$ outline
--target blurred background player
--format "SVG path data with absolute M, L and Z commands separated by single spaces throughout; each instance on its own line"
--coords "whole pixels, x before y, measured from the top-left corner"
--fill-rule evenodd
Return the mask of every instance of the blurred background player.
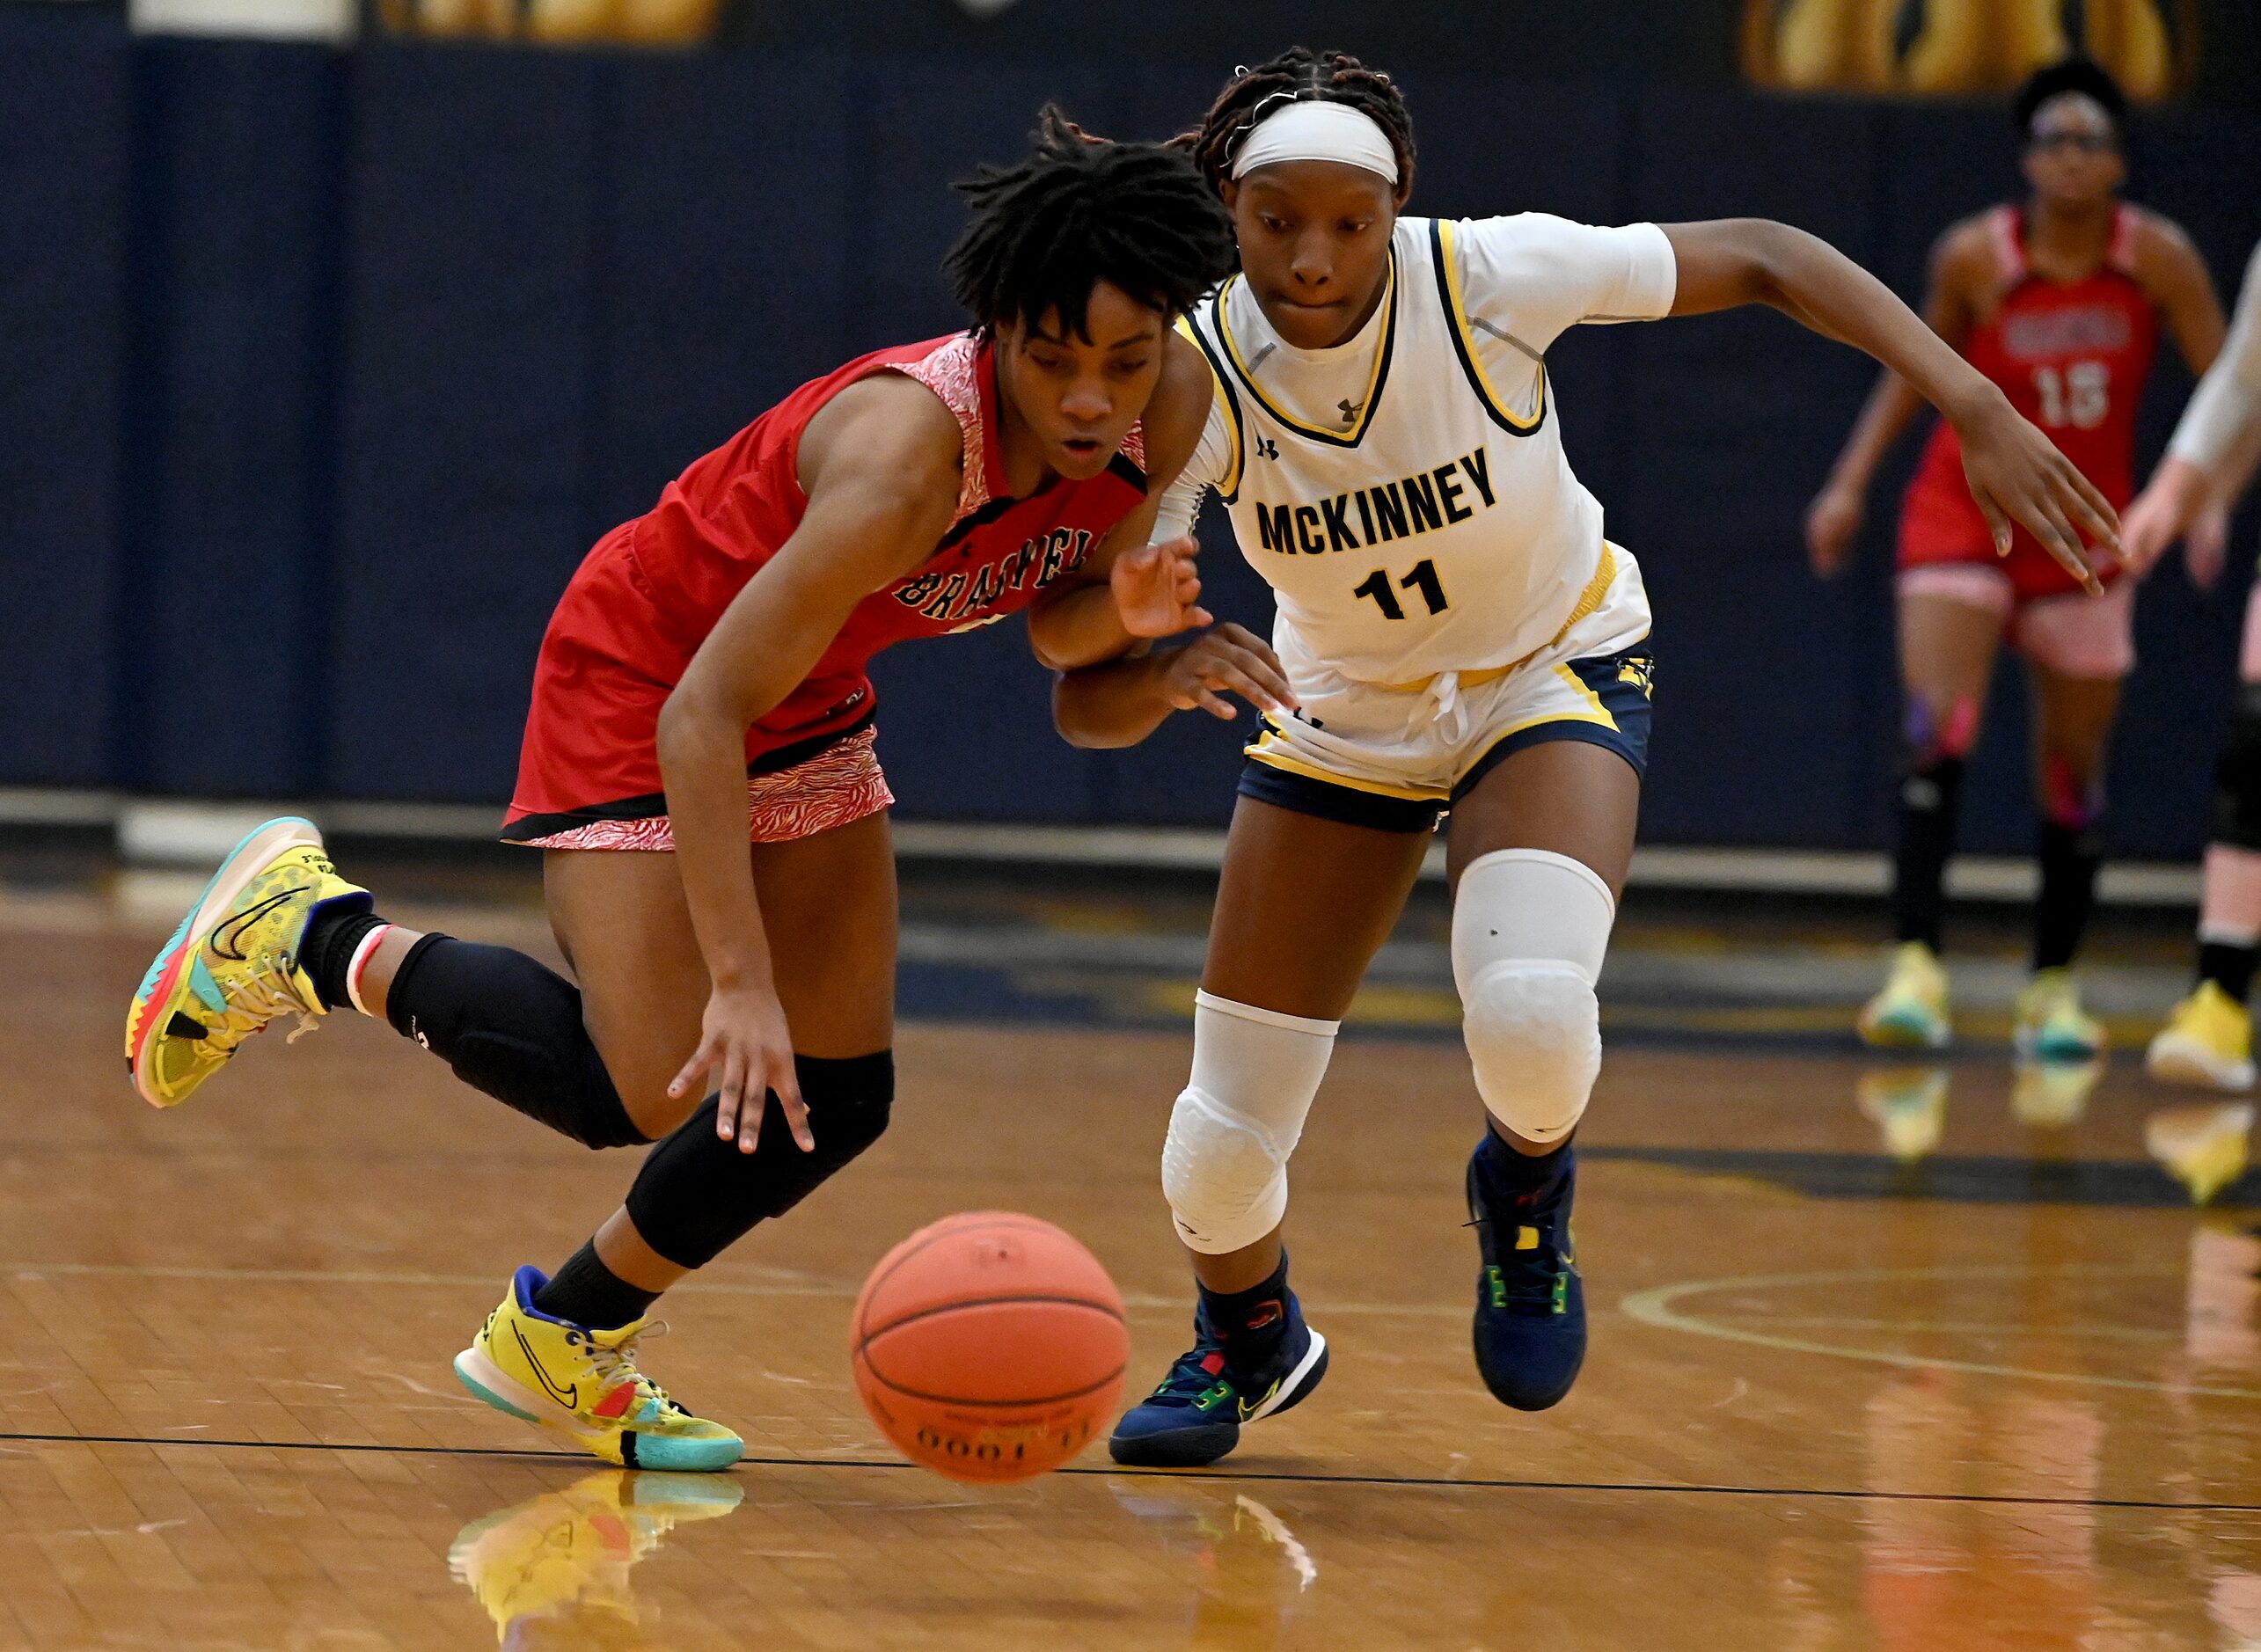
M 1233 213 L 1242 270 L 1187 318 L 1216 376 L 1215 400 L 1199 447 L 1167 501 L 1159 531 L 1184 534 L 1207 489 L 1224 499 L 1240 550 L 1278 597 L 1275 642 L 1297 709 L 1267 716 L 1240 777 L 1196 1008 L 1192 1077 L 1174 1107 L 1162 1153 L 1162 1185 L 1199 1283 L 1194 1343 L 1111 1438 L 1118 1462 L 1184 1466 L 1223 1457 L 1248 1424 L 1300 1401 L 1324 1375 L 1328 1350 L 1286 1284 L 1286 1170 L 1353 994 L 1403 908 L 1441 814 L 1451 810 L 1452 950 L 1465 1040 L 1489 1122 L 1465 1181 L 1480 1250 L 1473 1337 L 1478 1371 L 1503 1404 L 1542 1410 L 1566 1395 L 1584 1362 L 1586 1312 L 1570 1240 L 1576 1129 L 1600 1066 L 1597 981 L 1633 846 L 1650 721 L 1650 611 L 1638 563 L 1603 537 L 1602 508 L 1569 469 L 1544 355 L 1568 327 L 1770 304 L 1904 373 L 1961 431 L 1965 464 L 1995 518 L 2028 521 L 2073 568 L 2085 569 L 2075 526 L 2109 543 L 2111 508 L 2055 449 L 1879 282 L 1812 236 L 1760 220 L 1595 228 L 1540 214 L 1455 222 L 1400 216 L 1414 182 L 1415 147 L 1408 108 L 1391 78 L 1344 54 L 1294 49 L 1233 78 L 1188 142 Z M 1082 744 L 1122 746 L 1144 738 L 1169 710 L 1143 662 L 1070 673 L 1055 701 L 1060 727 Z
M 2261 583 L 2257 585 L 2247 603 L 2235 712 L 2218 762 L 2211 839 L 2206 851 L 2199 933 L 2199 981 L 2149 1046 L 2146 1064 L 2155 1078 L 2239 1092 L 2251 1087 L 2255 1078 L 2248 1001 L 2261 941 Z M 2187 534 L 2186 559 L 2194 581 L 2210 586 L 2221 572 L 2226 551 L 2217 525 L 2261 457 L 2261 246 L 2249 260 L 2228 339 L 2185 409 L 2163 460 L 2127 514 L 2125 549 L 2132 567 L 2147 568 L 2174 540 Z
M 2033 766 L 2039 870 L 2030 981 L 2016 999 L 2014 1042 L 2020 1055 L 2047 1062 L 2084 1062 L 2104 1049 L 2104 1029 L 2082 1009 L 2070 967 L 2089 916 L 2103 851 L 2104 758 L 2122 679 L 2132 665 L 2133 581 L 2103 561 L 2108 590 L 2095 599 L 2022 527 L 2012 530 L 1972 499 L 1957 430 L 1946 420 L 1935 427 L 1902 506 L 1898 589 L 1905 724 L 1893 897 L 1897 947 L 1885 984 L 1858 1015 L 1861 1035 L 1873 1044 L 1943 1048 L 1951 1036 L 1948 981 L 1941 961 L 1944 871 L 1951 853 L 1966 758 L 1977 742 L 1996 652 L 2006 635 L 2027 662 L 2036 711 Z M 2134 418 L 2162 318 L 2192 370 L 2204 372 L 2220 348 L 2224 325 L 2208 273 L 2184 233 L 2165 218 L 2121 201 L 2123 96 L 2109 74 L 2077 58 L 2035 73 L 2014 100 L 2030 196 L 1955 225 L 1934 246 L 1927 315 L 1933 327 L 2001 390 L 2117 508 L 2133 494 Z M 1870 398 L 1806 525 L 1812 565 L 1826 577 L 1842 570 L 1856 539 L 1873 471 L 1921 409 L 1918 395 L 1896 375 L 1886 374 Z M 2197 531 L 2218 541 L 2225 528 L 2217 509 Z
M 455 1368 L 476 1397 L 629 1467 L 717 1470 L 742 1455 L 739 1436 L 680 1407 L 635 1366 L 634 1341 L 657 1295 L 767 1217 L 780 1216 L 881 1136 L 891 1105 L 896 893 L 887 811 L 893 800 L 874 754 L 868 660 L 889 642 L 970 629 L 1040 603 L 1031 636 L 1050 663 L 1074 666 L 1129 646 L 1109 578 L 1118 545 L 1138 550 L 1116 583 L 1173 630 L 1198 617 L 1189 567 L 1145 550 L 1160 495 L 1194 446 L 1211 402 L 1207 366 L 1169 323 L 1232 267 L 1231 223 L 1193 165 L 1163 147 L 1090 143 L 1048 108 L 1028 157 L 964 185 L 974 215 L 946 266 L 973 330 L 870 355 L 804 386 L 669 485 L 655 509 L 603 538 L 571 581 L 544 639 L 506 839 L 544 848 L 548 916 L 575 982 L 516 952 L 389 925 L 334 869 L 310 822 L 273 821 L 244 841 L 151 966 L 129 1011 L 127 1052 L 140 1093 L 163 1107 L 180 1102 L 275 1016 L 296 1014 L 303 1031 L 341 1006 L 383 1018 L 487 1093 L 591 1148 L 655 1142 L 620 1209 L 552 1278 L 525 1266 Z M 1262 647 L 1222 629 L 1160 659 L 1152 669 L 1174 700 L 1226 687 L 1268 700 Z

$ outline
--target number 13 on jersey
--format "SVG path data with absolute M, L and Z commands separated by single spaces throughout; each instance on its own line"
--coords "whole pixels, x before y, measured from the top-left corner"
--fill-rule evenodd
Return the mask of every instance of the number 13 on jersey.
M 1406 574 L 1394 580 L 1396 588 L 1419 591 L 1431 616 L 1444 612 L 1450 604 L 1431 559 L 1424 559 Z M 1406 612 L 1393 588 L 1392 576 L 1387 569 L 1376 569 L 1362 582 L 1354 588 L 1354 595 L 1373 601 L 1385 618 L 1393 621 L 1406 618 Z

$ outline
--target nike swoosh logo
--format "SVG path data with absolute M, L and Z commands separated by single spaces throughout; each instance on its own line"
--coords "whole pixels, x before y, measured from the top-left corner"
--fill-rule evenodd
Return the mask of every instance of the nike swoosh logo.
M 513 1334 L 528 1365 L 531 1368 L 545 1392 L 560 1405 L 572 1409 L 577 1405 L 578 1384 L 562 1389 L 555 1384 L 534 1354 L 521 1328 L 513 1324 Z
M 1238 1420 L 1241 1422 L 1248 1421 L 1254 1413 L 1270 1401 L 1281 1387 L 1281 1379 L 1277 1379 L 1263 1393 L 1253 1401 L 1244 1397 L 1238 1400 Z
M 212 950 L 220 957 L 237 961 L 245 961 L 245 956 L 236 946 L 245 929 L 278 906 L 285 903 L 303 890 L 298 888 L 280 892 L 225 921 L 212 932 L 209 941 Z

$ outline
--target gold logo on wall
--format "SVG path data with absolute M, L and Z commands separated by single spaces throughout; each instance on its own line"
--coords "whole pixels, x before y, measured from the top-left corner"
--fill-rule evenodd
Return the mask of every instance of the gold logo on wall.
M 1944 95 L 2009 91 L 2036 69 L 2080 50 L 2111 70 L 2133 100 L 2159 99 L 2187 84 L 2195 66 L 2198 40 L 2196 0 L 1746 0 L 1740 47 L 1745 73 L 1754 84 L 1789 90 Z

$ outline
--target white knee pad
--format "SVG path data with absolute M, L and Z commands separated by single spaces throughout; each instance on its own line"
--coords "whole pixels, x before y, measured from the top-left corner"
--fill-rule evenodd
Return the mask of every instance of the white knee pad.
M 1189 1084 L 1174 1106 L 1162 1158 L 1162 1181 L 1179 1235 L 1190 1248 L 1204 1254 L 1226 1254 L 1252 1244 L 1280 1224 L 1287 1202 L 1286 1167 L 1328 1064 L 1339 1023 L 1292 1016 L 1200 993 L 1196 998 L 1195 1055 Z
M 1454 903 L 1452 940 L 1453 970 L 1463 1004 L 1463 1030 L 1480 1094 L 1491 1115 L 1518 1136 L 1541 1144 L 1563 1139 L 1580 1120 L 1599 1071 L 1602 1054 L 1595 990 L 1614 914 L 1614 901 L 1605 881 L 1581 862 L 1551 852 L 1512 848 L 1482 856 L 1464 870 Z

